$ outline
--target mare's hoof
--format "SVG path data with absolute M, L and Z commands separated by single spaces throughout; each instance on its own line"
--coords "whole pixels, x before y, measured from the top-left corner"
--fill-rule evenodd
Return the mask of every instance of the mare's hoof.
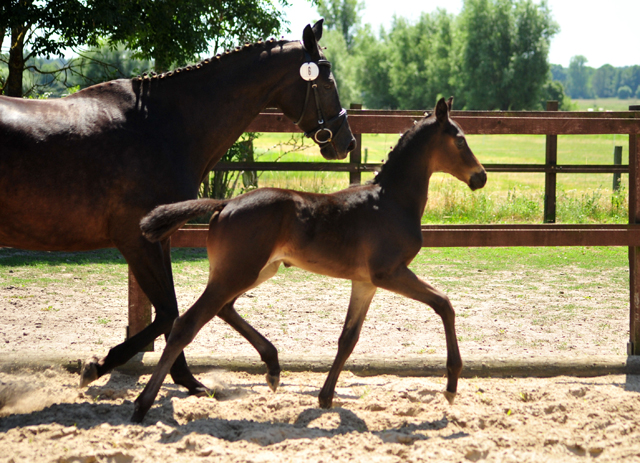
M 80 375 L 80 380 L 79 387 L 83 388 L 87 386 L 92 382 L 98 379 L 98 369 L 97 371 L 98 363 L 98 358 L 94 356 L 90 359 L 86 360 L 82 363 L 82 367 Z
M 453 405 L 454 403 L 455 398 L 457 394 L 456 392 L 450 392 L 445 390 L 443 393 L 450 405 Z
M 277 375 L 272 375 L 268 373 L 266 375 L 266 380 L 269 387 L 273 392 L 276 392 L 280 382 L 280 378 L 279 374 Z

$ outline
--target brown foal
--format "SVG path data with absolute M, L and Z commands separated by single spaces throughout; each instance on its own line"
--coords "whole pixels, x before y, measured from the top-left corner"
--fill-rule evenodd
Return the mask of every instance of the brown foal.
M 238 296 L 275 275 L 280 265 L 295 266 L 312 272 L 352 281 L 351 298 L 336 357 L 326 381 L 319 394 L 319 405 L 324 408 L 331 407 L 337 379 L 356 343 L 369 306 L 377 288 L 383 288 L 427 304 L 443 319 L 446 337 L 448 382 L 444 394 L 451 404 L 454 400 L 462 365 L 455 332 L 455 313 L 447 296 L 416 276 L 408 267 L 422 246 L 421 218 L 426 205 L 430 175 L 435 172 L 446 172 L 466 183 L 473 191 L 486 184 L 486 172 L 468 146 L 461 128 L 448 117 L 453 99 L 437 101 L 434 113 L 418 122 L 403 135 L 379 174 L 371 184 L 356 186 L 331 194 L 317 194 L 270 188 L 259 189 L 229 200 L 195 200 L 160 206 L 141 221 L 142 233 L 151 241 L 164 240 L 190 218 L 213 211 L 207 241 L 210 270 L 207 287 L 195 304 L 176 320 L 159 363 L 149 382 L 136 401 L 132 421 L 140 422 L 153 403 L 161 385 L 178 355 L 191 342 L 202 327 L 225 307 L 231 307 Z M 275 390 L 280 378 L 266 378 Z

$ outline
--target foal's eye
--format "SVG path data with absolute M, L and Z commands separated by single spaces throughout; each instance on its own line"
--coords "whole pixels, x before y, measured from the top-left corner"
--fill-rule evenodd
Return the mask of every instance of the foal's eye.
M 457 147 L 459 148 L 463 148 L 465 145 L 465 139 L 462 137 L 456 137 L 455 142 Z

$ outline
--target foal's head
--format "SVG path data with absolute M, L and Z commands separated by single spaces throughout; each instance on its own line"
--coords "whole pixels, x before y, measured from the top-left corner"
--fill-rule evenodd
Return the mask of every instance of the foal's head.
M 487 178 L 485 170 L 467 144 L 464 133 L 458 125 L 449 118 L 453 97 L 446 101 L 442 98 L 438 101 L 434 112 L 425 122 L 435 124 L 435 129 L 430 140 L 431 155 L 429 169 L 430 173 L 437 172 L 444 172 L 450 174 L 469 185 L 473 191 L 485 185 Z

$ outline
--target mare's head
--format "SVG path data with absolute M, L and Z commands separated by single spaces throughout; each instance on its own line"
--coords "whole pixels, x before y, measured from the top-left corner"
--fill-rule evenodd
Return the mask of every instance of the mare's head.
M 346 111 L 341 105 L 334 77 L 331 71 L 331 66 L 324 56 L 317 42 L 322 38 L 322 19 L 312 27 L 308 24 L 304 29 L 302 42 L 303 52 L 300 57 L 300 72 L 295 84 L 282 95 L 279 104 L 284 113 L 289 117 L 311 138 L 320 146 L 321 153 L 325 159 L 343 159 L 356 147 L 356 141 L 349 126 Z
M 434 113 L 426 118 L 426 122 L 436 125 L 430 141 L 431 151 L 429 172 L 444 172 L 452 175 L 465 183 L 473 190 L 481 188 L 485 185 L 487 178 L 486 171 L 468 146 L 464 133 L 458 124 L 449 118 L 453 97 L 446 101 L 442 97 L 437 103 Z

